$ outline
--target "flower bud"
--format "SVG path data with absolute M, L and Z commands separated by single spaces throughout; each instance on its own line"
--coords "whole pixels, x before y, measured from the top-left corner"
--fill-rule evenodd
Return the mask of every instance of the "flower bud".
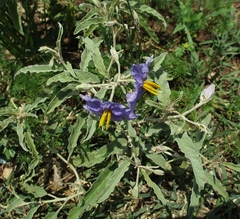
M 115 48 L 111 46 L 110 52 L 113 60 L 116 62 L 120 61 L 119 60 L 119 57 L 117 52 Z
M 211 99 L 213 94 L 215 90 L 215 86 L 216 85 L 212 84 L 211 85 L 207 87 L 207 88 L 202 91 L 200 98 L 201 101 L 207 101 Z

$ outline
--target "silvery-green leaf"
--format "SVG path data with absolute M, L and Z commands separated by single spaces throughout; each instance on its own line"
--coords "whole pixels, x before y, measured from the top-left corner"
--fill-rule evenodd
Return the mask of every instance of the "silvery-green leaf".
M 206 170 L 204 171 L 205 173 L 205 177 L 207 181 L 207 183 L 208 183 L 212 186 L 215 191 L 216 191 L 225 198 L 228 199 L 229 199 L 228 192 L 227 194 L 226 190 L 222 184 L 216 177 Z
M 136 10 L 137 10 L 143 13 L 143 14 L 148 13 L 146 14 L 150 14 L 157 18 L 158 18 L 158 20 L 162 21 L 164 26 L 166 27 L 167 25 L 165 20 L 161 14 L 159 13 L 154 9 L 145 4 L 141 4 L 140 2 L 133 1 L 129 1 L 129 2 L 131 6 L 132 7 Z
M 62 57 L 61 42 L 62 37 L 63 33 L 63 29 L 62 25 L 58 22 L 59 27 L 59 31 L 58 36 L 56 43 L 58 53 L 60 57 Z
M 71 133 L 68 140 L 68 150 L 69 154 L 71 154 L 76 146 L 77 146 L 77 141 L 81 133 L 81 129 L 85 122 L 85 118 L 83 118 L 80 116 L 78 116 L 76 123 L 73 125 Z
M 119 183 L 119 182 L 124 175 L 125 173 L 129 168 L 130 162 L 126 160 L 119 164 L 118 168 L 116 168 L 113 174 L 109 179 L 105 187 L 101 192 L 100 196 L 98 198 L 97 202 L 100 203 L 106 200 L 110 195 L 114 189 L 117 183 Z
M 161 65 L 165 58 L 168 53 L 167 52 L 163 52 L 165 53 L 161 53 L 158 57 L 155 57 L 151 62 L 149 67 L 150 71 L 152 67 L 154 72 L 160 69 L 161 67 Z
M 181 150 L 185 155 L 191 162 L 193 170 L 194 175 L 196 179 L 196 183 L 197 183 L 200 190 L 202 190 L 204 187 L 205 182 L 205 178 L 202 161 L 201 160 L 199 152 L 193 143 L 191 139 L 185 131 L 183 134 L 178 136 L 175 140 L 177 141 L 178 145 Z
M 153 188 L 154 192 L 158 198 L 163 204 L 164 205 L 166 205 L 167 204 L 165 199 L 160 189 L 157 185 L 157 184 L 154 183 L 146 173 L 144 169 L 142 168 L 141 167 L 141 171 L 148 185 L 149 186 Z
M 148 24 L 144 18 L 142 16 L 138 15 L 139 17 L 139 23 L 145 30 L 156 43 L 159 43 L 159 41 L 158 37 Z
M 34 215 L 37 211 L 40 206 L 39 204 L 38 206 L 31 208 L 27 214 L 25 218 L 26 219 L 32 219 Z
M 81 22 L 82 23 L 78 23 L 75 29 L 74 34 L 75 35 L 79 33 L 81 31 L 85 29 L 88 29 L 90 25 L 99 24 L 97 25 L 104 24 L 105 21 L 106 23 L 106 19 L 105 18 L 97 17 L 93 17 L 95 18 L 90 18 Z
M 93 61 L 100 74 L 104 75 L 103 76 L 108 78 L 109 77 L 109 73 L 106 71 L 104 63 L 100 52 L 98 48 L 94 42 L 94 41 L 88 38 L 84 38 L 83 40 L 86 46 L 92 53 Z
M 96 123 L 97 123 L 99 119 L 100 118 L 92 114 L 89 114 L 87 121 L 87 132 L 84 138 L 83 140 L 82 138 L 82 143 L 89 140 L 93 135 L 96 129 Z
M 27 152 L 29 151 L 27 147 L 26 146 L 25 142 L 24 141 L 24 130 L 25 126 L 22 122 L 18 122 L 17 125 L 17 134 L 19 139 L 19 143 L 23 150 L 27 151 Z
M 96 181 L 92 184 L 91 188 L 87 191 L 82 198 L 83 201 L 82 201 L 80 206 L 72 209 L 73 210 L 70 210 L 68 217 L 68 219 L 79 218 L 80 215 L 84 212 L 86 208 L 96 205 L 97 203 L 98 198 L 102 191 L 106 186 L 106 185 L 110 178 L 114 173 L 115 169 L 116 169 L 118 168 L 118 164 L 115 162 L 110 162 L 106 168 L 100 173 Z
M 23 68 L 16 72 L 15 76 L 13 77 L 15 77 L 20 74 L 23 73 L 31 72 L 32 73 L 38 73 L 51 72 L 55 72 L 62 71 L 62 69 L 61 68 L 53 67 L 52 67 L 48 65 L 41 65 L 35 64 L 37 65 L 31 65 Z
M 190 202 L 188 210 L 188 214 L 190 218 L 191 219 L 193 215 L 195 209 L 198 205 L 199 201 L 199 199 L 201 196 L 196 183 L 196 181 L 194 178 L 193 182 L 193 186 L 191 195 Z
M 77 76 L 79 82 L 84 83 L 100 83 L 100 82 L 99 78 L 95 75 L 89 72 L 84 71 L 75 69 L 76 70 L 74 70 Z
M 48 107 L 48 113 L 49 113 L 53 112 L 56 107 L 57 107 L 67 99 L 72 97 L 74 94 L 78 93 L 78 90 L 76 90 L 76 84 L 70 84 L 68 85 L 62 89 L 57 94 L 52 100 L 49 104 Z
M 202 131 L 204 130 L 199 130 L 199 132 L 197 134 L 195 142 L 195 145 L 198 151 L 199 150 L 202 148 L 202 145 L 204 141 L 206 136 L 206 132 Z M 208 126 L 209 123 L 211 119 L 211 114 L 208 114 L 201 122 L 201 124 Z
M 41 103 L 45 102 L 45 100 L 47 100 L 50 96 L 50 95 L 52 92 L 53 91 L 49 89 L 45 89 L 41 94 L 39 94 L 37 98 L 33 104 L 30 104 L 29 109 L 30 110 L 34 109 Z
M 45 84 L 48 86 L 52 84 L 53 83 L 59 82 L 64 83 L 77 82 L 78 80 L 71 76 L 70 75 L 68 72 L 63 72 L 61 73 L 56 75 L 48 79 L 47 83 Z

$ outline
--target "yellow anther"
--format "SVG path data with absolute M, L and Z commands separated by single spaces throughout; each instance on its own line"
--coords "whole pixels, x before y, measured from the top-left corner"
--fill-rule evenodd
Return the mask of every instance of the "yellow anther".
M 111 110 L 109 109 L 107 110 L 105 110 L 102 115 L 99 123 L 99 127 L 103 126 L 103 125 L 105 122 L 107 118 L 106 130 L 107 130 L 111 119 Z
M 151 93 L 155 95 L 158 95 L 158 91 L 154 88 L 160 88 L 161 90 L 161 87 L 155 83 L 153 82 L 147 81 L 143 81 L 144 84 L 143 87 L 145 89 Z

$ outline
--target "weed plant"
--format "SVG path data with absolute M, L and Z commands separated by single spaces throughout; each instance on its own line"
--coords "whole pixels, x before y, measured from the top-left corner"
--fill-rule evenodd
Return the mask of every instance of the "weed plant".
M 1 217 L 6 218 L 184 218 L 239 218 L 239 173 L 240 169 L 239 158 L 239 111 L 240 107 L 239 94 L 239 44 L 238 11 L 232 1 L 142 1 L 104 1 L 94 0 L 76 5 L 70 0 L 66 3 L 55 1 L 36 1 L 32 8 L 29 2 L 19 1 L 25 10 L 25 16 L 18 8 L 15 1 L 4 1 L 0 3 L 1 16 L 6 22 L 2 24 L 1 53 L 4 60 L 1 64 L 0 149 L 2 162 L 0 183 Z M 76 48 L 80 55 L 74 61 L 63 55 L 63 42 L 66 37 L 71 44 L 78 38 Z M 40 8 L 43 12 L 44 18 L 40 23 L 41 31 L 35 27 L 30 31 L 36 23 L 33 19 Z M 23 57 L 29 57 L 37 52 L 39 58 L 20 62 Z M 17 60 L 7 60 L 4 55 L 7 49 Z M 55 45 L 45 41 L 54 36 L 56 41 Z M 50 24 L 53 32 L 47 31 Z M 164 15 L 170 17 L 166 23 Z M 56 32 L 56 21 L 60 22 Z M 39 33 L 43 33 L 44 38 L 40 37 Z M 9 4 L 15 7 L 10 10 Z

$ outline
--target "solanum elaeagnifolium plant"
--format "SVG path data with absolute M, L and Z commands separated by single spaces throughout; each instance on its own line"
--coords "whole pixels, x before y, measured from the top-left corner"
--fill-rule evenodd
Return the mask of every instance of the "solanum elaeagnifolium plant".
M 161 64 L 168 53 L 163 53 L 158 56 L 150 55 L 140 64 L 133 63 L 129 70 L 122 72 L 123 67 L 120 62 L 121 51 L 117 51 L 116 46 L 117 35 L 128 26 L 113 19 L 117 9 L 129 13 L 134 13 L 134 18 L 138 17 L 140 26 L 147 27 L 143 20 L 143 13 L 148 13 L 165 22 L 161 15 L 149 7 L 132 1 L 123 1 L 101 2 L 94 0 L 94 5 L 81 3 L 80 8 L 92 8 L 76 27 L 75 34 L 89 27 L 84 37 L 80 37 L 80 45 L 84 46 L 81 56 L 80 69 L 76 69 L 68 62 L 64 61 L 61 51 L 61 41 L 63 30 L 61 24 L 55 50 L 48 47 L 41 47 L 40 51 L 52 54 L 52 59 L 48 65 L 33 65 L 22 68 L 15 75 L 28 72 L 36 73 L 47 72 L 56 72 L 55 76 L 51 77 L 45 84 L 49 87 L 56 83 L 61 84 L 63 88 L 54 96 L 47 90 L 37 98 L 35 103 L 26 107 L 15 106 L 16 110 L 11 112 L 1 111 L 1 116 L 12 115 L 2 122 L 1 127 L 6 128 L 11 122 L 18 135 L 20 147 L 29 152 L 38 160 L 29 168 L 29 174 L 23 178 L 22 187 L 27 192 L 32 194 L 37 201 L 31 204 L 33 208 L 28 214 L 32 217 L 40 205 L 59 202 L 63 203 L 56 212 L 48 212 L 48 217 L 56 218 L 61 209 L 74 199 L 78 200 L 78 204 L 69 211 L 68 218 L 78 218 L 85 212 L 91 211 L 94 206 L 108 199 L 120 181 L 124 180 L 128 185 L 133 198 L 138 198 L 141 190 L 141 186 L 146 184 L 153 189 L 151 194 L 156 196 L 156 201 L 161 202 L 163 209 L 169 205 L 163 194 L 164 188 L 160 188 L 160 184 L 165 180 L 163 176 L 158 183 L 153 179 L 154 175 L 161 176 L 167 173 L 174 174 L 174 161 L 185 161 L 187 167 L 185 171 L 191 174 L 193 182 L 192 191 L 189 207 L 189 215 L 192 215 L 200 197 L 200 192 L 204 187 L 206 181 L 224 197 L 229 198 L 220 181 L 207 170 L 203 168 L 200 151 L 206 135 L 211 133 L 208 127 L 212 115 L 208 115 L 200 122 L 192 121 L 187 118 L 188 114 L 210 101 L 215 89 L 215 85 L 208 86 L 200 95 L 200 102 L 192 108 L 184 112 L 175 111 L 175 106 L 181 99 L 184 94 L 180 91 L 180 96 L 175 100 L 171 100 L 171 92 L 168 82 L 168 74 L 162 69 Z M 38 185 L 30 185 L 30 181 L 35 174 L 35 169 L 44 154 L 39 157 L 36 145 L 40 143 L 44 145 L 49 149 L 46 153 L 55 153 L 74 173 L 76 180 L 74 184 L 76 192 L 70 196 L 58 197 L 47 193 L 44 188 Z M 75 123 L 69 127 L 70 132 L 68 136 L 66 150 L 62 154 L 54 145 L 57 134 L 57 128 L 61 122 L 62 111 L 67 111 L 65 99 L 76 98 L 79 94 L 83 107 L 72 110 L 68 117 Z M 109 60 L 110 65 L 105 64 L 102 54 L 99 48 L 104 39 L 98 37 L 90 39 L 88 32 L 95 29 L 100 24 L 110 29 L 111 37 L 109 53 L 104 54 Z M 32 132 L 25 124 L 25 117 L 32 116 L 39 118 L 33 111 L 41 109 L 44 115 L 44 122 L 42 135 Z M 191 130 L 186 130 L 185 124 L 189 124 L 199 127 L 195 140 L 190 137 Z M 15 197 L 15 208 L 30 204 L 25 198 Z M 83 174 L 88 169 L 93 169 L 98 177 L 93 181 Z M 116 98 L 116 90 L 119 86 L 126 97 L 122 99 Z M 88 70 L 91 62 L 95 67 L 102 79 Z M 47 131 L 52 141 L 45 142 L 43 137 Z M 182 153 L 177 153 L 170 145 L 176 144 Z M 23 107 L 26 113 L 19 117 L 18 113 Z M 143 108 L 138 103 L 143 98 L 144 102 Z M 81 184 L 89 180 L 88 187 Z M 126 176 L 132 174 L 131 179 Z

